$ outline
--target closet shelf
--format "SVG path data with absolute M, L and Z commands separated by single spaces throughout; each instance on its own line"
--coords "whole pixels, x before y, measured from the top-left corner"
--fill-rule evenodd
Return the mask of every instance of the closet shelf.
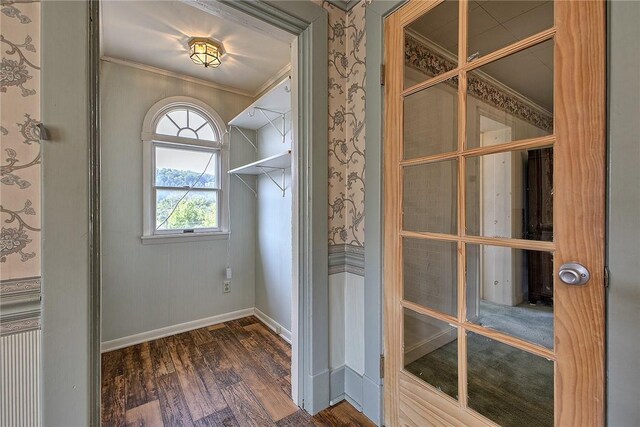
M 270 170 L 277 169 L 282 170 L 290 168 L 291 164 L 291 150 L 284 151 L 285 152 L 259 160 L 255 162 L 229 170 L 228 174 L 243 175 L 259 175 L 264 173 L 266 169 Z
M 284 115 L 291 111 L 291 85 L 290 78 L 287 77 L 276 86 L 257 100 L 247 108 L 230 121 L 229 125 L 241 128 L 256 130 L 271 122 L 274 127 L 276 122 L 283 120 Z
M 282 192 L 282 196 L 285 197 L 286 191 L 285 174 L 285 170 L 291 167 L 291 150 L 288 150 L 282 153 L 262 159 L 258 161 L 230 170 L 228 173 L 235 176 L 248 188 L 249 188 L 257 198 L 257 191 L 242 178 L 243 175 L 266 175 Z M 279 182 L 270 174 L 275 171 L 281 171 L 280 182 Z

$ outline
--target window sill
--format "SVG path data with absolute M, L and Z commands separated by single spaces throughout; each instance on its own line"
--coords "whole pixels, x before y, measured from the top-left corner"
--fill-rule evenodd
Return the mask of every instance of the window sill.
M 174 234 L 152 235 L 147 235 L 141 236 L 142 245 L 157 244 L 179 243 L 199 241 L 220 240 L 226 240 L 230 237 L 228 232 L 214 232 L 210 233 L 194 233 Z

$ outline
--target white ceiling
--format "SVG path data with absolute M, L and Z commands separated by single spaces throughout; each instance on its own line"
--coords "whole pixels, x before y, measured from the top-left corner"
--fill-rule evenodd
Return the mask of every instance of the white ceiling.
M 204 80 L 248 94 L 253 95 L 285 70 L 290 62 L 290 44 L 281 37 L 271 37 L 263 32 L 239 24 L 240 19 L 221 18 L 185 2 L 160 0 L 146 1 L 101 0 L 102 57 L 140 64 L 198 79 Z M 222 42 L 226 51 L 219 68 L 204 68 L 193 63 L 188 55 L 188 40 L 192 37 L 208 37 Z
M 552 27 L 554 19 L 552 1 L 503 0 L 476 0 L 469 3 L 468 32 L 468 49 L 469 55 L 477 52 L 483 56 L 522 39 Z M 481 67 L 480 70 L 550 111 L 553 111 L 553 42 L 546 42 L 519 53 Z M 458 2 L 454 0 L 447 0 L 411 24 L 410 29 L 457 56 L 458 42 Z

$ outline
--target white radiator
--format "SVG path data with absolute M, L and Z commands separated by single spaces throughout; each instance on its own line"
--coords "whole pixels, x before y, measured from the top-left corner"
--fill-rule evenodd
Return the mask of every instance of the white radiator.
M 40 342 L 41 330 L 33 330 L 0 337 L 0 427 L 36 427 L 40 426 L 39 405 Z

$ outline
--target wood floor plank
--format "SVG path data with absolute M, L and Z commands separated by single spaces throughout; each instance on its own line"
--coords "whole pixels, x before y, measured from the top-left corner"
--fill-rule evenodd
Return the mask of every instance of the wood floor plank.
M 165 426 L 185 427 L 193 425 L 193 423 L 187 403 L 183 394 L 181 386 L 176 373 L 171 373 L 157 377 L 157 381 L 159 400 L 162 417 Z
M 269 330 L 263 325 L 261 324 L 255 324 L 244 328 L 249 332 L 251 336 L 263 349 L 263 350 L 269 354 L 271 358 L 282 366 L 287 368 L 287 371 L 290 371 L 291 356 L 285 350 L 282 345 L 283 339 Z M 286 342 L 284 346 L 287 350 L 291 346 Z
M 276 425 L 279 427 L 311 427 L 316 426 L 312 416 L 305 411 L 301 409 L 293 414 L 277 422 Z
M 189 331 L 189 334 L 193 340 L 196 345 L 199 346 L 207 344 L 213 342 L 213 337 L 206 328 L 194 329 L 196 330 Z
M 281 363 L 269 352 L 267 347 L 263 342 L 259 342 L 252 336 L 241 341 L 242 345 L 246 348 L 250 356 L 272 376 L 274 380 L 276 380 L 289 374 L 289 370 Z
M 124 353 L 122 349 L 108 352 L 101 355 L 101 377 L 113 379 L 117 376 L 124 374 Z
M 212 325 L 206 328 L 210 331 L 214 331 L 218 329 L 224 328 L 227 326 L 223 323 L 219 323 L 219 324 Z
M 255 361 L 246 353 L 246 349 L 236 340 L 228 340 L 220 343 L 223 349 L 233 364 L 234 368 L 259 401 L 269 414 L 272 420 L 277 421 L 297 411 L 298 407 L 293 403 L 288 395 L 287 395 L 261 366 L 257 365 Z
M 237 421 L 230 407 L 225 409 L 217 412 L 200 420 L 195 423 L 195 427 L 240 427 L 240 425 Z
M 104 427 L 120 427 L 125 426 L 126 400 L 126 381 L 124 375 L 119 375 L 114 377 L 107 377 L 103 378 L 103 385 L 101 389 L 102 397 L 101 425 Z
M 163 427 L 163 422 L 159 402 L 155 400 L 128 410 L 126 412 L 126 427 Z
M 149 342 L 153 370 L 156 377 L 169 374 L 175 372 L 175 369 L 165 341 L 163 338 Z
M 157 400 L 157 395 L 154 372 L 151 360 L 149 342 L 127 347 L 124 351 L 124 358 L 126 385 L 127 392 L 126 407 L 127 410 L 137 407 L 152 401 Z
M 260 323 L 260 320 L 255 316 L 253 315 L 242 318 L 236 320 L 236 321 L 239 325 L 244 327 L 245 326 L 257 323 Z
M 287 360 L 291 360 L 291 346 L 286 341 L 276 334 L 262 323 L 258 323 L 244 327 L 249 331 L 254 331 L 261 335 L 266 339 L 273 343 L 282 353 Z
M 234 370 L 232 361 L 231 361 L 223 350 L 219 342 L 214 342 L 201 347 L 200 350 L 213 373 L 217 384 L 221 388 L 227 387 L 240 381 L 241 379 L 237 372 Z
M 235 337 L 239 340 L 245 339 L 249 337 L 250 335 L 244 328 L 244 327 L 239 320 L 235 320 L 227 322 L 227 326 L 233 333 Z
M 182 343 L 179 338 L 168 337 L 167 343 L 178 377 L 179 382 L 190 412 L 192 419 L 196 421 L 202 418 L 224 409 L 227 405 L 216 383 L 212 373 L 203 358 Z
M 347 402 L 343 402 L 312 417 L 295 406 L 290 397 L 290 346 L 254 316 L 164 338 L 102 355 L 102 426 L 119 426 L 222 426 L 226 427 L 267 426 L 291 427 L 296 426 L 374 426 L 368 420 Z M 279 376 L 284 372 L 278 366 L 287 371 L 287 375 Z
M 225 399 L 239 424 L 244 427 L 262 427 L 275 426 L 269 415 L 256 399 L 249 389 L 243 382 L 239 382 L 221 390 Z

